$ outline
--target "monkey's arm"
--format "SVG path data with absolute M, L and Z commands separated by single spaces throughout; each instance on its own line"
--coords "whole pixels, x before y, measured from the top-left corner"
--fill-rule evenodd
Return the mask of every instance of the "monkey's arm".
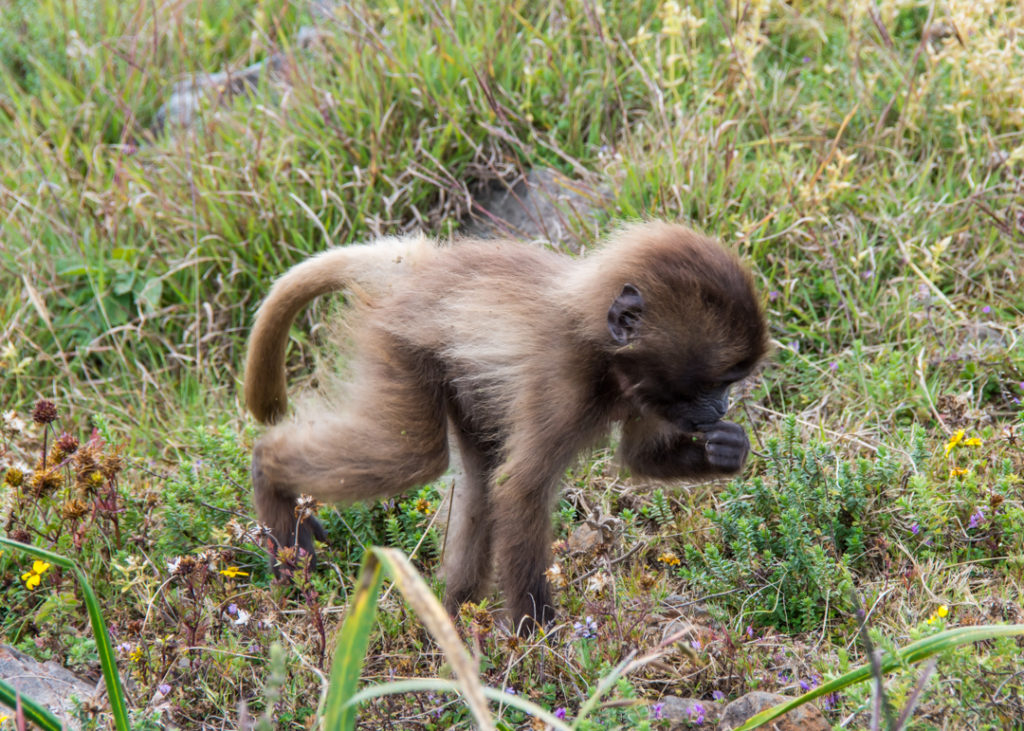
M 726 421 L 718 421 L 697 432 L 682 431 L 668 422 L 653 418 L 627 420 L 624 426 L 620 449 L 623 461 L 629 469 L 639 476 L 667 478 L 711 476 L 736 473 L 743 467 L 749 450 L 749 440 L 742 426 Z

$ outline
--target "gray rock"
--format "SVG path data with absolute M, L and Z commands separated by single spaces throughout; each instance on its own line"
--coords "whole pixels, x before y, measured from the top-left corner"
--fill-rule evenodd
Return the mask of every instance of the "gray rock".
M 762 711 L 793 699 L 786 696 L 760 691 L 753 691 L 730 703 L 724 710 L 717 731 L 730 731 L 742 725 L 747 720 Z M 831 726 L 818 708 L 807 703 L 774 720 L 769 728 L 775 731 L 831 731 Z
M 714 701 L 703 700 L 695 698 L 682 698 L 674 696 L 666 696 L 661 699 L 661 718 L 670 721 L 672 730 L 679 729 L 704 728 L 709 729 L 714 728 L 722 713 L 725 704 Z
M 172 86 L 170 96 L 157 112 L 154 122 L 154 131 L 158 134 L 171 128 L 188 130 L 199 118 L 204 105 L 214 108 L 228 102 L 235 96 L 255 89 L 266 74 L 271 81 L 287 85 L 286 71 L 290 60 L 284 53 L 275 53 L 265 59 L 238 70 L 226 70 L 213 73 L 200 73 L 179 81 Z M 322 32 L 312 27 L 304 27 L 297 33 L 296 42 L 297 48 L 308 48 L 322 37 Z
M 227 102 L 237 94 L 256 88 L 263 73 L 268 70 L 272 72 L 279 70 L 285 61 L 281 54 L 275 54 L 266 60 L 254 63 L 238 71 L 223 71 L 215 73 L 199 74 L 174 84 L 169 98 L 159 109 L 155 118 L 155 131 L 159 133 L 170 127 L 190 129 L 199 117 L 204 101 L 208 101 L 212 108 Z
M 523 239 L 543 239 L 553 243 L 564 243 L 573 239 L 572 224 L 593 222 L 610 197 L 607 190 L 580 180 L 572 179 L 552 169 L 539 168 L 531 170 L 511 183 L 491 182 L 473 200 L 470 215 L 462 229 L 467 235 L 479 237 L 509 237 Z
M 72 724 L 73 696 L 81 700 L 92 698 L 97 692 L 97 686 L 79 677 L 52 660 L 42 663 L 7 645 L 0 645 L 0 678 L 13 687 L 19 693 L 48 708 L 71 728 L 78 728 L 77 724 Z

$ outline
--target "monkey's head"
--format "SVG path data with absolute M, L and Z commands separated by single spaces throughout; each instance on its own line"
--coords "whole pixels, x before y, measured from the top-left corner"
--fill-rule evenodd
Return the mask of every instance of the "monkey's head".
M 663 225 L 626 229 L 614 244 L 618 281 L 604 285 L 615 290 L 607 309 L 607 341 L 611 372 L 625 399 L 643 412 L 654 412 L 684 431 L 700 431 L 723 418 L 728 408 L 728 394 L 731 384 L 748 376 L 767 351 L 767 328 L 751 276 L 735 256 L 716 242 L 681 226 Z

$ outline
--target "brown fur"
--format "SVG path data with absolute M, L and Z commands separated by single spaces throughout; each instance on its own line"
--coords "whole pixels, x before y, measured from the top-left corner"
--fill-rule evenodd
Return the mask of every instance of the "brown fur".
M 289 327 L 298 310 L 319 294 L 344 288 L 355 294 L 353 387 L 343 407 L 304 414 L 297 423 L 277 423 L 257 443 L 252 464 L 257 511 L 281 543 L 297 542 L 310 551 L 317 524 L 296 525 L 293 507 L 296 495 L 347 502 L 394 495 L 439 477 L 448 465 L 447 427 L 451 424 L 467 474 L 453 502 L 445 568 L 448 578 L 446 604 L 450 611 L 484 591 L 494 557 L 512 618 L 548 621 L 554 614 L 544 573 L 550 562 L 550 516 L 560 475 L 579 452 L 605 435 L 614 421 L 625 421 L 622 444 L 625 463 L 637 472 L 663 477 L 723 474 L 740 469 L 749 446 L 742 428 L 722 420 L 725 388 L 750 371 L 766 351 L 766 328 L 749 273 L 720 245 L 677 224 L 649 223 L 624 227 L 600 250 L 581 260 L 511 241 L 460 241 L 443 247 L 420 238 L 388 239 L 364 246 L 333 249 L 294 267 L 276 283 L 259 312 L 250 342 L 244 391 L 251 410 L 260 421 L 276 423 L 285 412 L 284 351 Z M 609 320 L 617 317 L 623 328 L 616 343 Z M 624 309 L 639 318 L 616 316 Z

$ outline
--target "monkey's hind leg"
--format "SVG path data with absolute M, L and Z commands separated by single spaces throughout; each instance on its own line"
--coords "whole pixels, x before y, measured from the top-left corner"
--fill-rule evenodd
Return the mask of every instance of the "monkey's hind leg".
M 378 364 L 372 379 L 365 379 L 355 388 L 356 400 L 340 414 L 324 413 L 307 415 L 297 423 L 284 423 L 274 426 L 258 440 L 254 448 L 252 468 L 255 504 L 260 520 L 270 528 L 279 547 L 295 545 L 313 553 L 313 536 L 323 539 L 323 531 L 316 522 L 299 523 L 295 514 L 296 496 L 307 493 L 319 501 L 348 503 L 395 495 L 438 478 L 448 466 L 448 452 L 445 409 L 440 395 L 409 372 L 401 372 L 396 358 Z

